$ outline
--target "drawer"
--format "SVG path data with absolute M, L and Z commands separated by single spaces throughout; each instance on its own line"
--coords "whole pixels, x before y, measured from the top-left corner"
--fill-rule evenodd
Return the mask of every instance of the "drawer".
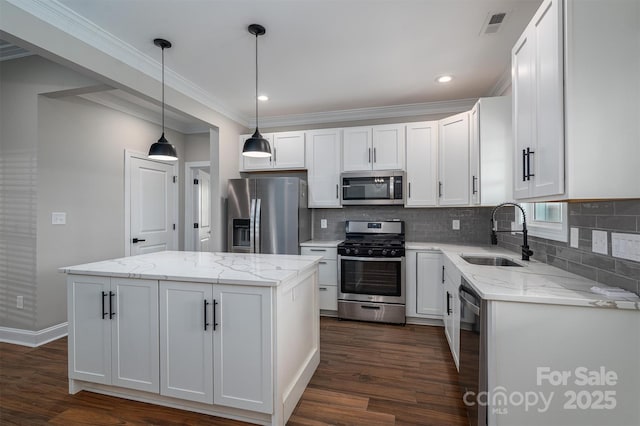
M 338 281 L 337 272 L 337 260 L 321 260 L 319 264 L 319 274 L 318 281 L 320 285 L 331 285 L 336 286 Z
M 304 255 L 322 256 L 326 259 L 337 260 L 337 247 L 301 247 L 301 254 Z
M 319 285 L 319 308 L 322 310 L 326 310 L 337 311 L 337 286 L 331 286 Z

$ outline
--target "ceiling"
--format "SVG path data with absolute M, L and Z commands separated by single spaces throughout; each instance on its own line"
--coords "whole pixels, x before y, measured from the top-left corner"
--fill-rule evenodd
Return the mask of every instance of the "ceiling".
M 268 95 L 271 100 L 260 104 L 260 117 L 275 117 L 475 98 L 489 95 L 509 69 L 511 48 L 542 0 L 181 0 L 59 0 L 60 3 L 106 32 L 156 61 L 160 61 L 162 51 L 152 43 L 155 37 L 171 40 L 173 47 L 165 51 L 165 66 L 191 83 L 228 110 L 248 121 L 254 116 L 255 37 L 246 31 L 248 24 L 257 23 L 266 26 L 266 34 L 259 39 L 260 92 Z M 483 34 L 483 28 L 490 15 L 506 11 L 507 16 L 496 34 Z M 454 80 L 447 84 L 439 84 L 434 80 L 441 74 L 453 74 Z

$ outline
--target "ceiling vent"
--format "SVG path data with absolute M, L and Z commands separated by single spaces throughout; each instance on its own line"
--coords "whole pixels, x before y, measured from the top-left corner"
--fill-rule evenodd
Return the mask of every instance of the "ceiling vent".
M 506 20 L 507 16 L 506 12 L 491 13 L 491 11 L 487 16 L 481 30 L 480 35 L 487 35 L 494 34 L 498 33 L 500 29 Z

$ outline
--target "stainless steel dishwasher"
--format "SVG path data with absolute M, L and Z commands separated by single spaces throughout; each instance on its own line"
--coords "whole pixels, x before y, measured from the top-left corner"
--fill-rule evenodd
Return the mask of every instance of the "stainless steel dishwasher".
M 459 289 L 460 311 L 460 348 L 459 379 L 460 385 L 467 411 L 470 426 L 487 426 L 487 413 L 486 398 L 481 398 L 482 404 L 478 404 L 478 394 L 487 391 L 487 383 L 486 312 L 486 303 L 463 277 Z

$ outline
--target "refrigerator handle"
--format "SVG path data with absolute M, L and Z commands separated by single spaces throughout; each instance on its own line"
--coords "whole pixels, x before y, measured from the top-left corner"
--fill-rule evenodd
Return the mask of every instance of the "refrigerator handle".
M 261 208 L 261 199 L 256 199 L 255 218 L 255 246 L 254 253 L 261 253 L 260 235 L 261 223 L 260 224 Z
M 254 232 L 255 224 L 256 216 L 255 218 L 256 204 L 256 199 L 251 199 L 250 206 L 250 224 L 249 228 L 250 236 L 249 234 L 250 239 L 250 243 L 249 252 L 254 254 L 255 250 L 254 239 L 255 237 Z

